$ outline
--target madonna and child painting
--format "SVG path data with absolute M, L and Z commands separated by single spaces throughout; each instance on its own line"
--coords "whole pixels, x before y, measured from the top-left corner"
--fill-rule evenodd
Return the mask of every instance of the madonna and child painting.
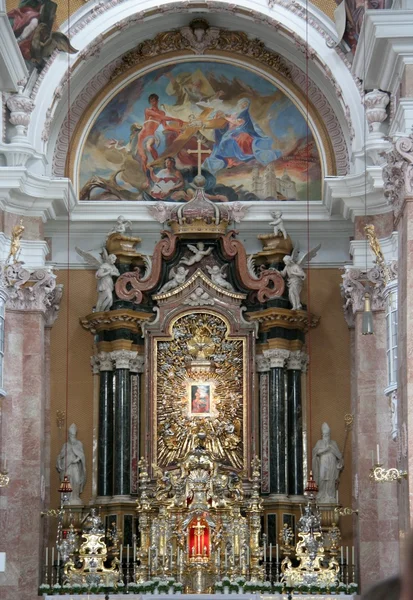
M 99 113 L 86 137 L 78 165 L 80 200 L 114 200 L 186 202 L 194 196 L 193 180 L 197 173 L 198 157 L 198 139 L 201 140 L 201 171 L 206 180 L 206 196 L 215 201 L 294 200 L 320 200 L 322 174 L 318 148 L 304 117 L 287 95 L 261 74 L 233 64 L 197 60 L 158 68 L 139 77 L 116 94 Z

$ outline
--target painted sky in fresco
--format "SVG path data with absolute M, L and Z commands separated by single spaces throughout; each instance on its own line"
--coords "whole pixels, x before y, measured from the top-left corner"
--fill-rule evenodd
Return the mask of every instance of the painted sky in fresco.
M 197 172 L 197 137 L 201 139 L 202 173 L 207 180 L 206 191 L 213 201 L 248 200 L 302 200 L 307 198 L 307 181 L 309 199 L 321 199 L 321 167 L 317 146 L 303 116 L 287 96 L 272 83 L 258 73 L 230 64 L 197 60 L 159 68 L 138 78 L 118 93 L 100 112 L 87 137 L 79 165 L 79 182 L 80 198 L 84 200 L 136 200 L 189 201 L 193 195 L 192 181 Z

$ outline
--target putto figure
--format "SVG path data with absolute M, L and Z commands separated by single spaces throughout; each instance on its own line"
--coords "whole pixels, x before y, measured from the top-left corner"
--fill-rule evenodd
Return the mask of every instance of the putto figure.
M 116 224 L 113 227 L 109 232 L 107 236 L 108 237 L 113 234 L 116 233 L 125 234 L 126 232 L 131 230 L 132 226 L 132 222 L 121 215 L 117 218 Z
M 173 267 L 170 271 L 169 275 L 169 279 L 162 287 L 159 291 L 159 293 L 164 293 L 173 289 L 184 283 L 189 271 L 182 266 L 177 266 L 179 267 L 175 270 Z
M 81 505 L 82 501 L 80 497 L 86 481 L 86 467 L 85 456 L 82 442 L 77 439 L 77 428 L 74 423 L 69 427 L 68 434 L 68 441 L 63 446 L 57 458 L 56 467 L 62 482 L 65 475 L 68 476 L 72 489 L 71 497 L 68 504 L 75 505 Z
M 187 248 L 194 254 L 191 256 L 186 258 L 182 258 L 180 262 L 187 266 L 191 266 L 201 261 L 204 257 L 209 255 L 212 251 L 212 247 L 205 249 L 205 246 L 203 242 L 198 242 L 196 246 L 191 244 L 187 244 Z
M 323 503 L 329 503 L 336 502 L 336 487 L 340 472 L 343 468 L 344 464 L 342 454 L 338 447 L 337 443 L 330 438 L 330 428 L 327 423 L 323 423 L 321 428 L 322 434 L 322 439 L 317 442 L 313 450 L 312 463 L 314 477 L 319 489 L 317 496 L 317 501 Z
M 207 264 L 207 269 L 210 274 L 211 280 L 214 284 L 220 287 L 228 290 L 233 291 L 233 287 L 226 279 L 227 275 L 224 272 L 227 266 L 226 264 L 221 267 L 215 264 L 212 268 Z
M 284 223 L 283 225 L 282 212 L 280 211 L 276 211 L 270 214 L 275 219 L 268 224 L 273 225 L 274 229 L 274 233 L 277 237 L 279 233 L 285 238 L 283 239 L 287 239 L 288 235 L 285 228 Z

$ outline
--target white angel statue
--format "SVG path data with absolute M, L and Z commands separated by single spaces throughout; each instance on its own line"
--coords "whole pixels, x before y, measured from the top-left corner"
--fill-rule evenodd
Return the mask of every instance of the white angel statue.
M 288 292 L 289 300 L 292 306 L 293 310 L 298 310 L 302 308 L 300 297 L 304 281 L 306 279 L 306 275 L 301 266 L 305 261 L 309 261 L 316 256 L 317 253 L 321 246 L 320 244 L 305 254 L 298 260 L 299 248 L 298 243 L 294 248 L 291 256 L 289 255 L 285 256 L 283 260 L 285 264 L 283 271 L 281 271 L 281 275 L 288 278 Z
M 76 252 L 90 265 L 98 269 L 97 270 L 95 276 L 97 280 L 97 292 L 98 296 L 96 306 L 96 312 L 108 311 L 111 307 L 113 303 L 113 295 L 114 283 L 112 277 L 121 275 L 115 264 L 117 257 L 113 254 L 108 255 L 107 251 L 104 247 L 101 254 L 102 260 L 97 259 L 95 256 L 76 247 Z
M 159 293 L 164 293 L 173 289 L 184 283 L 189 271 L 182 266 L 178 266 L 176 270 L 172 267 L 169 274 L 169 279 L 162 287 L 159 291 Z
M 212 282 L 216 285 L 221 286 L 219 287 L 233 291 L 233 287 L 226 279 L 227 275 L 224 272 L 227 266 L 226 264 L 221 267 L 215 264 L 212 268 L 207 264 L 207 269 L 210 274 Z
M 280 211 L 276 211 L 270 214 L 275 219 L 268 224 L 273 225 L 274 229 L 274 233 L 277 237 L 280 232 L 284 239 L 287 239 L 287 233 L 284 224 L 283 225 L 282 212 Z
M 191 244 L 187 244 L 187 248 L 193 252 L 192 256 L 186 258 L 184 257 L 179 261 L 187 266 L 191 266 L 201 261 L 204 257 L 209 255 L 212 251 L 213 248 L 211 247 L 205 250 L 205 246 L 203 242 L 198 242 L 196 246 Z

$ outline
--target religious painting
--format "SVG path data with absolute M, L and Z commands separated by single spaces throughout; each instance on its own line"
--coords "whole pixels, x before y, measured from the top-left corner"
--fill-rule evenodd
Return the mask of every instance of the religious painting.
M 190 411 L 192 415 L 205 415 L 211 413 L 211 385 L 203 383 L 190 384 Z
M 73 54 L 78 51 L 70 44 L 69 38 L 65 34 L 53 30 L 58 4 L 52 0 L 20 0 L 17 6 L 9 9 L 7 14 L 20 49 L 29 71 L 36 69 L 40 71 L 44 66 L 55 50 Z
M 319 152 L 314 138 L 303 115 L 288 96 L 266 75 L 237 65 L 203 59 L 159 67 L 142 75 L 114 95 L 97 116 L 86 137 L 77 163 L 80 200 L 118 200 L 184 202 L 194 197 L 193 180 L 198 171 L 200 161 L 201 171 L 206 180 L 205 189 L 207 197 L 213 201 L 320 200 L 322 172 Z

